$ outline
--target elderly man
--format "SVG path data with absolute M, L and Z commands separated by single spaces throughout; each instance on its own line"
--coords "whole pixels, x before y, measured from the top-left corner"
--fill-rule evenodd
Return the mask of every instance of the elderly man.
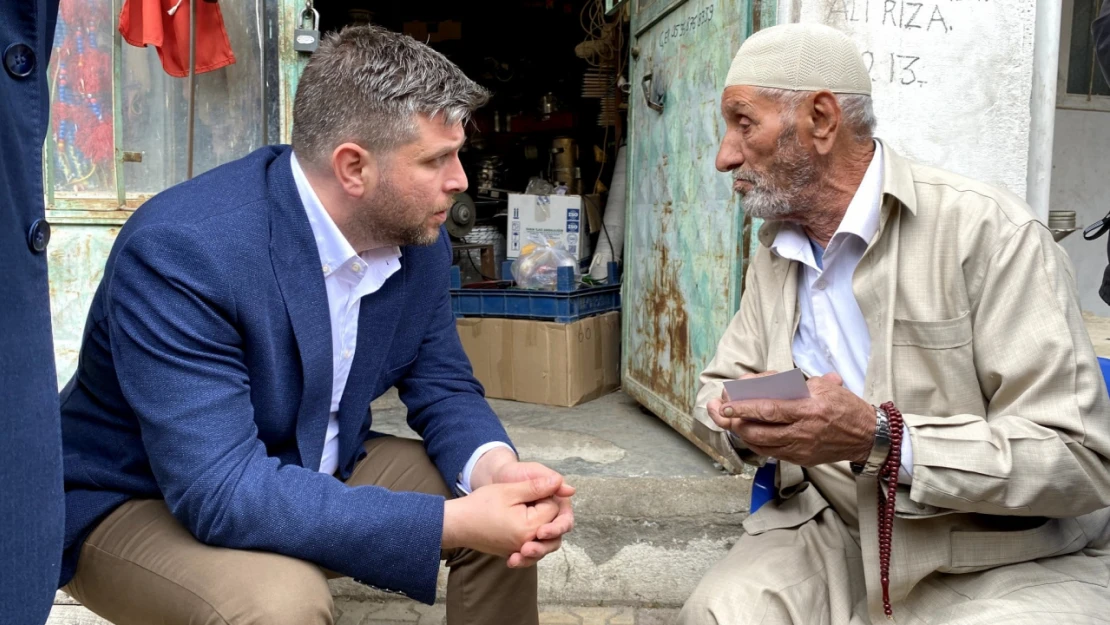
M 1103 551 L 1110 514 L 1110 402 L 1080 316 L 1069 260 L 1021 199 L 1007 192 L 907 160 L 873 137 L 870 81 L 860 55 L 848 38 L 827 26 L 794 24 L 767 29 L 748 39 L 734 59 L 721 103 L 727 129 L 715 165 L 732 174 L 747 211 L 765 221 L 739 310 L 702 378 L 696 416 L 714 431 L 711 442 L 723 453 L 778 460 L 777 497 L 745 521 L 745 533 L 729 554 L 706 575 L 682 611 L 683 624 L 878 623 L 890 615 L 901 623 L 1102 623 L 1110 611 L 1110 557 Z M 729 401 L 722 382 L 797 367 L 808 375 L 809 399 Z
M 459 341 L 449 297 L 450 247 L 442 227 L 453 196 L 468 185 L 457 155 L 465 140 L 464 124 L 488 94 L 441 54 L 406 36 L 376 27 L 357 27 L 327 36 L 303 72 L 293 109 L 293 145 L 264 148 L 155 196 L 120 231 L 90 311 L 78 370 L 60 397 L 65 457 L 66 543 L 60 582 L 76 599 L 115 624 L 328 625 L 335 621 L 327 579 L 342 575 L 432 604 L 441 558 L 448 564 L 447 622 L 454 625 L 538 624 L 536 561 L 556 550 L 573 524 L 570 486 L 548 467 L 519 461 L 504 430 L 486 402 Z M 371 400 L 396 386 L 422 442 L 372 433 Z

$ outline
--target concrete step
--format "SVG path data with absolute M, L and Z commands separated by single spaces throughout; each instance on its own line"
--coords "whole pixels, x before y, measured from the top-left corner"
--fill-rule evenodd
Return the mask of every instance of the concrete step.
M 669 625 L 674 622 L 679 610 L 662 608 L 606 607 L 570 606 L 564 605 L 543 605 L 540 609 L 540 625 Z M 336 625 L 378 625 L 410 623 L 420 625 L 445 625 L 445 608 L 441 603 L 431 607 L 408 603 L 337 602 L 337 607 L 341 614 Z
M 338 617 L 335 625 L 446 625 L 446 611 L 444 605 L 427 606 L 413 602 L 397 601 L 378 602 L 337 600 L 336 605 Z M 671 625 L 678 613 L 677 609 L 661 608 L 607 607 L 591 606 L 541 605 L 540 610 L 540 625 Z M 47 625 L 113 625 L 78 605 L 55 605 Z
M 544 623 L 669 623 L 707 569 L 728 551 L 742 532 L 740 524 L 747 512 L 751 479 L 729 475 L 678 434 L 623 393 L 616 393 L 571 409 L 501 401 L 490 401 L 524 459 L 542 462 L 564 474 L 579 490 L 575 498 L 576 529 L 565 538 L 563 548 L 539 563 L 540 602 L 550 613 Z M 335 580 L 330 584 L 346 625 L 400 622 L 441 623 L 446 584 L 446 568 L 440 570 L 437 606 L 431 608 L 381 593 L 348 579 Z M 374 430 L 416 438 L 405 422 L 405 408 L 392 393 L 374 403 Z M 59 606 L 49 622 L 55 625 L 99 625 L 103 622 L 79 616 L 79 606 Z
M 579 490 L 575 498 L 576 529 L 564 539 L 563 549 L 539 563 L 541 603 L 583 605 L 595 603 L 610 605 L 680 607 L 706 569 L 725 554 L 742 532 L 740 523 L 746 515 L 750 494 L 750 478 L 729 475 L 689 442 L 625 394 L 615 393 L 572 409 L 494 400 L 490 402 L 518 449 L 522 459 L 542 462 L 565 475 Z M 374 428 L 385 433 L 415 437 L 405 423 L 405 407 L 390 393 L 374 404 Z M 364 587 L 342 579 L 332 587 L 343 598 L 360 599 L 374 597 Z M 439 594 L 444 597 L 445 571 L 441 571 Z

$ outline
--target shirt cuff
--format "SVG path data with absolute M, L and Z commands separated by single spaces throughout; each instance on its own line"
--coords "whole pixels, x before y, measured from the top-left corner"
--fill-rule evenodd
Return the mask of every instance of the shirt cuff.
M 478 461 L 486 452 L 499 447 L 504 447 L 513 450 L 510 446 L 503 442 L 497 441 L 493 441 L 485 444 L 479 447 L 472 455 L 464 467 L 458 478 L 457 487 L 460 492 L 464 494 L 470 494 L 471 490 L 471 475 Z
M 898 478 L 898 483 L 909 486 L 912 482 L 913 458 L 913 451 L 908 428 L 904 423 L 902 429 L 900 467 Z

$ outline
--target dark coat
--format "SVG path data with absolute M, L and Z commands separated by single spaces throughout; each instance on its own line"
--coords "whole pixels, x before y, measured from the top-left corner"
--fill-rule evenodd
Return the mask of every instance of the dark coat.
M 42 148 L 49 116 L 47 70 L 58 7 L 58 0 L 20 0 L 0 3 L 0 126 L 0 317 L 0 507 L 0 621 L 20 625 L 45 622 L 58 581 L 63 524 L 61 456 L 56 374 L 54 365 L 45 250 L 46 234 L 43 199 Z

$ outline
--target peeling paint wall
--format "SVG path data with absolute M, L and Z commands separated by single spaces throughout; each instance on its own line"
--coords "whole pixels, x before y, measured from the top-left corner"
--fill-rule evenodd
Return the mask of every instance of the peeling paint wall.
M 76 367 L 81 340 L 89 307 L 103 275 L 104 266 L 119 230 L 134 209 L 162 188 L 144 188 L 141 194 L 129 188 L 124 210 L 119 209 L 119 202 L 106 196 L 79 195 L 51 196 L 46 216 L 53 227 L 53 235 L 48 250 L 52 320 L 59 387 L 67 383 Z M 292 105 L 298 78 L 309 56 L 292 50 L 293 33 L 305 4 L 299 0 L 278 0 L 279 83 L 278 88 L 280 137 L 276 142 L 288 142 L 292 123 Z M 198 95 L 203 104 L 208 77 L 205 73 L 200 80 Z M 246 155 L 249 149 L 241 154 L 229 154 L 220 162 Z M 244 9 L 246 17 L 254 16 L 254 8 Z M 255 117 L 262 117 L 260 107 Z M 255 119 L 248 114 L 244 119 Z M 48 179 L 47 188 L 53 187 Z M 129 54 L 137 53 L 128 49 Z
M 739 302 L 742 212 L 727 175 L 715 171 L 714 160 L 724 129 L 719 107 L 722 82 L 732 58 L 749 29 L 750 3 L 744 0 L 714 0 L 671 3 L 641 0 L 633 19 L 633 63 L 630 74 L 634 88 L 630 98 L 629 200 L 624 282 L 623 383 L 626 391 L 681 433 L 697 443 L 692 433 L 692 411 L 699 373 L 709 361 Z M 664 104 L 661 113 L 648 105 L 644 89 L 653 100 Z
M 56 364 L 59 388 L 69 380 L 76 368 L 81 341 L 89 308 L 101 280 L 109 252 L 127 215 L 127 211 L 89 211 L 83 218 L 51 216 L 53 235 L 48 248 L 48 260 L 50 299 Z

